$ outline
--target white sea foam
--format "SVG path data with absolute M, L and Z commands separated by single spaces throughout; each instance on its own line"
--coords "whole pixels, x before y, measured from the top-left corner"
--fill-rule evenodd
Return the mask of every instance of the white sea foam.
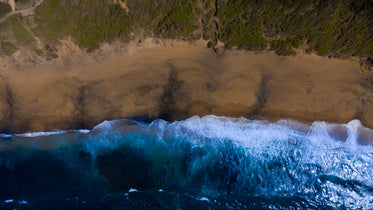
M 92 130 L 110 130 L 116 122 L 120 121 L 118 120 L 108 121 L 106 120 L 102 122 L 94 127 Z
M 37 132 L 33 132 L 18 134 L 0 134 L 0 138 L 10 138 L 14 136 L 31 138 L 43 136 L 47 136 L 58 135 L 68 133 L 79 133 L 86 134 L 90 132 L 91 132 L 91 130 L 85 129 L 82 129 L 78 130 L 58 130 L 45 132 L 43 131 Z
M 196 116 L 183 121 L 173 122 L 170 127 L 180 127 L 192 131 L 193 134 L 209 138 L 229 139 L 233 139 L 244 143 L 248 143 L 248 139 L 255 139 L 259 141 L 265 141 L 275 138 L 279 140 L 283 139 L 287 139 L 292 136 L 297 137 L 307 137 L 319 142 L 328 141 L 327 139 L 342 140 L 355 144 L 360 141 L 359 135 L 362 130 L 368 133 L 365 142 L 370 140 L 373 145 L 373 130 L 368 128 L 363 127 L 359 120 L 353 120 L 346 124 L 339 124 L 316 121 L 309 126 L 309 125 L 290 120 L 281 120 L 275 123 L 271 123 L 264 121 L 252 120 L 248 120 L 244 118 L 237 118 L 219 117 L 210 115 L 201 118 Z M 343 140 L 344 133 L 346 133 L 347 138 Z M 368 138 L 372 136 L 372 140 Z M 158 127 L 159 123 L 156 124 Z
M 81 129 L 76 131 L 82 133 L 86 134 L 90 132 L 91 132 L 91 130 L 85 129 Z
M 362 141 L 366 143 L 373 142 L 373 130 L 363 126 L 359 120 L 353 120 L 346 124 L 329 123 L 317 121 L 313 122 L 311 126 L 292 120 L 280 120 L 275 123 L 270 123 L 266 121 L 254 120 L 249 120 L 243 117 L 239 118 L 222 117 L 210 115 L 200 118 L 197 115 L 182 121 L 176 121 L 171 123 L 161 120 L 154 121 L 148 126 L 155 128 L 159 131 L 163 131 L 167 128 L 174 127 L 178 127 L 192 131 L 192 134 L 196 136 L 200 135 L 209 138 L 225 138 L 234 139 L 240 141 L 247 141 L 248 135 L 252 138 L 260 139 L 270 139 L 273 137 L 280 139 L 286 139 L 290 136 L 301 136 L 306 134 L 315 138 L 331 138 L 341 140 L 346 140 L 351 143 L 355 143 L 359 141 L 359 132 L 363 131 L 367 134 Z M 128 126 L 130 124 L 145 125 L 139 122 L 124 119 L 120 120 L 104 121 L 96 126 L 91 130 L 86 129 L 76 130 L 59 130 L 48 132 L 35 132 L 19 134 L 0 134 L 0 137 L 7 138 L 14 136 L 27 137 L 31 138 L 35 137 L 44 136 L 57 135 L 71 132 L 87 134 L 93 131 L 100 132 L 105 132 Z M 347 132 L 348 137 L 345 139 L 343 137 L 343 132 Z M 250 135 L 249 133 L 244 131 L 250 131 Z
M 35 132 L 29 133 L 19 134 L 15 134 L 15 136 L 28 137 L 32 138 L 33 137 L 45 136 L 56 135 L 65 133 L 68 131 L 52 131 L 50 132 Z
M 232 169 L 239 183 L 237 187 L 254 186 L 252 190 L 253 195 L 266 196 L 275 196 L 281 194 L 290 196 L 299 193 L 312 196 L 321 189 L 323 190 L 322 199 L 335 203 L 335 207 L 342 204 L 344 199 L 354 204 L 346 204 L 347 208 L 355 205 L 366 208 L 373 208 L 373 196 L 366 190 L 355 190 L 341 185 L 338 180 L 347 181 L 354 180 L 362 186 L 373 187 L 373 131 L 361 125 L 360 121 L 354 120 L 346 124 L 327 123 L 318 121 L 311 124 L 300 123 L 292 120 L 283 120 L 273 123 L 263 121 L 240 118 L 219 117 L 211 115 L 200 118 L 196 116 L 185 120 L 171 123 L 161 120 L 157 120 L 149 124 L 126 120 L 105 121 L 91 130 L 78 131 L 82 134 L 83 150 L 87 152 L 94 158 L 98 155 L 127 144 L 131 150 L 138 148 L 146 153 L 146 157 L 155 162 L 153 166 L 157 169 L 158 159 L 160 167 L 164 166 L 164 160 L 158 156 L 173 157 L 181 157 L 185 154 L 190 154 L 188 169 L 191 176 L 207 169 L 215 163 L 217 167 Z M 195 199 L 208 201 L 210 187 L 206 186 L 206 190 Z M 22 134 L 26 137 L 34 137 L 49 134 L 54 134 L 47 133 Z M 131 188 L 125 195 L 132 192 L 137 192 L 137 189 Z M 74 131 L 56 131 L 61 133 Z
M 210 202 L 210 200 L 209 199 L 205 197 L 200 197 L 202 198 L 197 198 L 197 200 L 202 201 Z
M 27 205 L 29 203 L 27 201 L 23 200 L 22 201 L 18 201 L 18 204 L 21 205 Z
M 138 192 L 138 190 L 133 188 L 130 188 L 128 192 L 130 193 L 133 192 Z
M 18 203 L 18 205 L 28 205 L 28 202 L 25 200 L 17 200 L 19 201 L 12 199 L 8 199 L 3 202 L 5 203 Z

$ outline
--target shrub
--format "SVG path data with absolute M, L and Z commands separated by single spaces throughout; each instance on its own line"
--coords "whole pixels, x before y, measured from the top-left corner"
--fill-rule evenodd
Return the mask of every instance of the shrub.
M 45 37 L 49 41 L 55 41 L 64 36 L 70 36 L 74 38 L 81 47 L 92 49 L 96 48 L 104 41 L 109 42 L 115 39 L 124 39 L 129 36 L 131 20 L 126 11 L 118 5 L 113 4 L 109 1 L 83 0 L 71 1 L 45 0 L 43 4 L 35 10 L 35 19 L 38 25 L 36 32 Z
M 34 38 L 24 26 L 22 23 L 17 21 L 18 22 L 14 22 L 12 28 L 14 36 L 18 43 L 22 45 L 31 44 L 36 40 Z
M 169 0 L 132 0 L 126 2 L 129 9 L 129 14 L 118 5 L 114 5 L 111 0 L 76 0 L 72 1 L 44 0 L 42 5 L 36 9 L 35 16 L 37 27 L 35 31 L 40 37 L 50 41 L 55 41 L 65 36 L 72 36 L 80 46 L 89 49 L 95 49 L 103 42 L 109 42 L 115 39 L 126 40 L 131 39 L 131 32 L 141 31 L 148 35 L 167 38 L 200 38 L 202 32 L 204 40 L 210 40 L 209 34 L 213 35 L 224 43 L 227 48 L 237 46 L 244 49 L 255 50 L 266 49 L 269 40 L 276 40 L 271 42 L 271 47 L 279 53 L 292 56 L 295 52 L 292 47 L 297 48 L 304 42 L 314 49 L 316 54 L 323 55 L 344 56 L 348 55 L 367 56 L 373 56 L 373 9 L 370 0 L 306 0 L 302 1 L 286 0 L 277 1 L 269 0 L 254 1 L 250 0 L 221 0 L 217 1 L 207 0 L 185 0 L 181 1 Z
M 210 35 L 204 34 L 203 37 L 204 40 L 209 40 L 210 39 Z
M 12 11 L 12 10 L 9 4 L 3 3 L 0 2 L 0 18 L 5 16 L 7 14 Z
M 307 48 L 305 52 L 308 54 L 309 54 L 313 53 L 314 49 L 312 47 L 308 47 L 310 48 Z
M 10 42 L 6 41 L 4 41 L 0 43 L 1 44 L 1 48 L 5 54 L 10 55 L 11 55 L 17 51 L 17 47 Z
M 271 41 L 271 49 L 275 50 L 276 53 L 280 55 L 295 55 L 296 53 L 293 49 L 292 41 L 288 39 L 286 40 L 275 40 Z
M 212 48 L 214 44 L 212 43 L 214 42 L 210 41 L 207 43 L 207 47 L 210 48 Z

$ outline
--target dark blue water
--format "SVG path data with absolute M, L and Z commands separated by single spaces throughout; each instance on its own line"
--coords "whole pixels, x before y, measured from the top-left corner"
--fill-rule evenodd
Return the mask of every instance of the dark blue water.
M 342 209 L 373 209 L 373 163 L 372 130 L 362 127 L 357 119 L 347 124 L 327 124 L 319 121 L 309 125 L 284 120 L 274 123 L 233 118 L 207 116 L 202 118 L 193 117 L 184 121 L 169 123 L 158 119 L 150 124 L 127 120 L 105 121 L 92 130 L 66 131 L 47 133 L 33 133 L 18 135 L 0 135 L 0 209 L 188 209 L 292 209 Z

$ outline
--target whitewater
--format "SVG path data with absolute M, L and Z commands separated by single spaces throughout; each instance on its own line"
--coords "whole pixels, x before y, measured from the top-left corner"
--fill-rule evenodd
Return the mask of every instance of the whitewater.
M 158 120 L 148 123 L 131 120 L 123 120 L 105 121 L 90 130 L 59 131 L 18 134 L 0 134 L 0 208 L 8 209 L 46 209 L 58 206 L 62 208 L 115 209 L 143 208 L 152 209 L 187 209 L 192 208 L 203 209 L 214 208 L 233 209 L 276 209 L 291 208 L 302 209 L 339 208 L 358 209 L 373 209 L 373 130 L 365 127 L 357 119 L 345 124 L 318 122 L 310 124 L 289 120 L 273 122 L 213 116 L 200 117 L 195 116 L 182 121 L 169 122 Z

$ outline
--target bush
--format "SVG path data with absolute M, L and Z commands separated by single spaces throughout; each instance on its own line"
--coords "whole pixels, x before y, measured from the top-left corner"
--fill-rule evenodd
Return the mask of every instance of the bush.
M 246 32 L 251 31 L 251 37 L 249 40 L 254 39 L 260 40 L 260 36 L 272 39 L 290 40 L 292 46 L 298 48 L 305 41 L 320 55 L 347 56 L 356 55 L 369 56 L 373 56 L 373 26 L 372 22 L 373 16 L 373 8 L 369 0 L 356 1 L 352 0 L 330 0 L 300 1 L 284 0 L 280 1 L 264 0 L 260 1 L 238 0 L 235 1 L 223 0 L 218 2 L 218 10 L 217 15 L 220 21 L 220 39 L 230 47 L 236 45 L 238 46 L 247 45 L 252 49 L 253 43 L 249 41 L 245 41 L 241 34 L 250 35 Z M 287 47 L 288 43 L 272 43 L 272 47 L 278 50 L 282 53 L 293 54 Z M 244 25 L 249 22 L 252 25 Z
M 24 26 L 22 23 L 17 21 L 18 22 L 14 22 L 12 28 L 14 36 L 18 43 L 22 45 L 32 44 L 35 40 L 34 38 Z
M 12 11 L 12 10 L 9 4 L 3 3 L 0 2 L 0 18 L 4 17 L 5 15 Z
M 286 40 L 275 40 L 271 41 L 271 49 L 275 50 L 275 52 L 279 55 L 295 55 L 296 53 L 293 49 L 292 41 L 288 39 Z
M 203 37 L 203 39 L 207 41 L 208 40 L 210 39 L 210 35 L 204 34 Z
M 214 42 L 210 41 L 207 43 L 207 47 L 210 48 L 212 48 L 214 44 L 212 43 Z
M 174 38 L 180 36 L 186 37 L 196 29 L 195 20 L 196 15 L 199 11 L 195 9 L 196 7 L 196 1 L 175 1 L 175 3 L 167 2 L 172 8 L 163 19 L 159 22 L 158 27 L 158 33 L 164 37 L 169 37 Z
M 307 48 L 305 52 L 308 54 L 309 54 L 313 53 L 314 49 L 312 47 L 308 47 L 310 48 Z
M 5 54 L 10 55 L 11 55 L 17 51 L 17 47 L 10 42 L 6 41 L 2 41 L 4 42 L 1 42 L 1 48 Z
M 35 32 L 41 37 L 49 41 L 55 41 L 66 36 L 72 36 L 80 46 L 89 49 L 95 49 L 103 42 L 109 42 L 116 39 L 127 41 L 131 38 L 131 32 L 141 31 L 148 35 L 167 38 L 200 38 L 203 31 L 203 39 L 210 40 L 209 33 L 223 42 L 227 48 L 237 46 L 244 49 L 255 50 L 265 49 L 270 39 L 272 48 L 282 55 L 292 55 L 296 52 L 292 48 L 297 48 L 305 41 L 318 55 L 344 56 L 348 55 L 367 56 L 373 56 L 373 9 L 370 0 L 307 0 L 303 1 L 285 0 L 278 1 L 268 0 L 255 1 L 249 0 L 222 0 L 218 1 L 206 0 L 185 0 L 181 1 L 169 0 L 132 0 L 126 2 L 129 9 L 129 14 L 118 5 L 114 5 L 111 0 L 76 0 L 72 1 L 44 0 L 42 5 L 36 9 L 35 18 L 37 25 Z
M 104 41 L 109 42 L 116 39 L 125 39 L 129 36 L 130 30 L 131 20 L 126 11 L 118 5 L 113 4 L 109 1 L 83 0 L 71 1 L 45 0 L 43 4 L 35 10 L 35 19 L 38 25 L 36 29 L 38 33 L 49 41 L 55 41 L 65 36 L 72 36 L 82 48 L 95 49 Z
M 33 52 L 39 56 L 41 56 L 43 54 L 41 49 L 34 48 L 33 51 Z

